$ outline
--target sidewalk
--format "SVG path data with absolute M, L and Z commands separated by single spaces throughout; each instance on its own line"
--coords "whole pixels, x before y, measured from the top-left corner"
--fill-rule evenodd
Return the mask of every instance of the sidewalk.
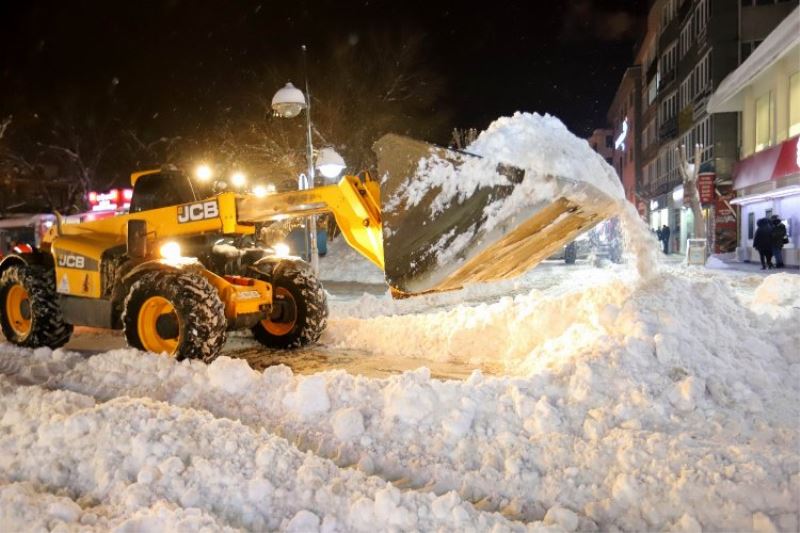
M 761 270 L 761 263 L 749 262 L 741 262 L 717 255 L 711 255 L 708 260 L 705 267 L 710 270 L 738 272 L 750 274 L 757 274 L 768 275 L 778 273 L 784 273 L 796 275 L 800 275 L 800 269 L 796 267 L 792 266 L 779 269 Z M 684 254 L 672 253 L 666 256 L 662 256 L 662 261 L 669 264 L 677 266 L 685 263 L 686 258 Z
M 761 264 L 757 262 L 742 262 L 735 260 L 729 257 L 734 254 L 726 254 L 722 256 L 718 255 L 711 255 L 706 263 L 706 268 L 714 270 L 728 270 L 742 272 L 750 274 L 759 274 L 768 275 L 783 272 L 796 275 L 800 275 L 800 271 L 797 267 L 791 266 L 778 269 L 776 268 L 764 270 L 761 269 Z

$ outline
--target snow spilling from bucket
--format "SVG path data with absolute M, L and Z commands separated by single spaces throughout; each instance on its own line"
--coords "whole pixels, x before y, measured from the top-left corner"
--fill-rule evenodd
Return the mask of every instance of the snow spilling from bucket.
M 510 117 L 502 117 L 494 121 L 466 150 L 494 161 L 509 164 L 529 171 L 534 176 L 552 176 L 568 178 L 590 184 L 611 198 L 621 198 L 625 195 L 622 186 L 613 168 L 598 154 L 589 145 L 587 141 L 573 135 L 558 118 L 548 114 L 518 112 Z
M 641 218 L 635 207 L 628 201 L 620 203 L 620 209 L 618 215 L 621 223 L 624 240 L 624 246 L 627 253 L 627 260 L 634 262 L 640 278 L 646 279 L 654 275 L 657 271 L 659 263 L 662 257 L 658 241 Z

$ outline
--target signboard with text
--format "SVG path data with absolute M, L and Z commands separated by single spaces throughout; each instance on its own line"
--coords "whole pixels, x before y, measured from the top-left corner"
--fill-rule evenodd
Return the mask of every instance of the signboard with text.
M 697 178 L 697 184 L 701 205 L 708 205 L 713 203 L 715 199 L 715 190 L 714 183 L 715 173 L 711 172 L 704 173 L 700 173 Z
M 725 253 L 735 251 L 737 244 L 737 222 L 736 213 L 730 202 L 735 196 L 735 191 L 734 192 L 730 186 L 720 189 L 715 202 L 714 215 L 714 253 Z

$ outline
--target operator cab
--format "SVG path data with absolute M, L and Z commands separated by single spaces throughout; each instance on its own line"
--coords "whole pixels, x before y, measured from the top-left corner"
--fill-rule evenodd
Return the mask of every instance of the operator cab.
M 163 170 L 154 172 L 135 174 L 133 178 L 133 193 L 129 212 L 134 213 L 198 201 L 212 196 L 213 192 L 210 187 L 192 181 L 188 175 L 182 172 L 173 170 Z

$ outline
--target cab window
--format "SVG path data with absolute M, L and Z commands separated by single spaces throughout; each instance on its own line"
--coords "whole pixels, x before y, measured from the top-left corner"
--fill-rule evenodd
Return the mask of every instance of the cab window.
M 166 207 L 196 201 L 195 195 L 187 178 L 181 175 L 159 173 L 141 176 L 135 183 L 130 210 L 131 213 Z

